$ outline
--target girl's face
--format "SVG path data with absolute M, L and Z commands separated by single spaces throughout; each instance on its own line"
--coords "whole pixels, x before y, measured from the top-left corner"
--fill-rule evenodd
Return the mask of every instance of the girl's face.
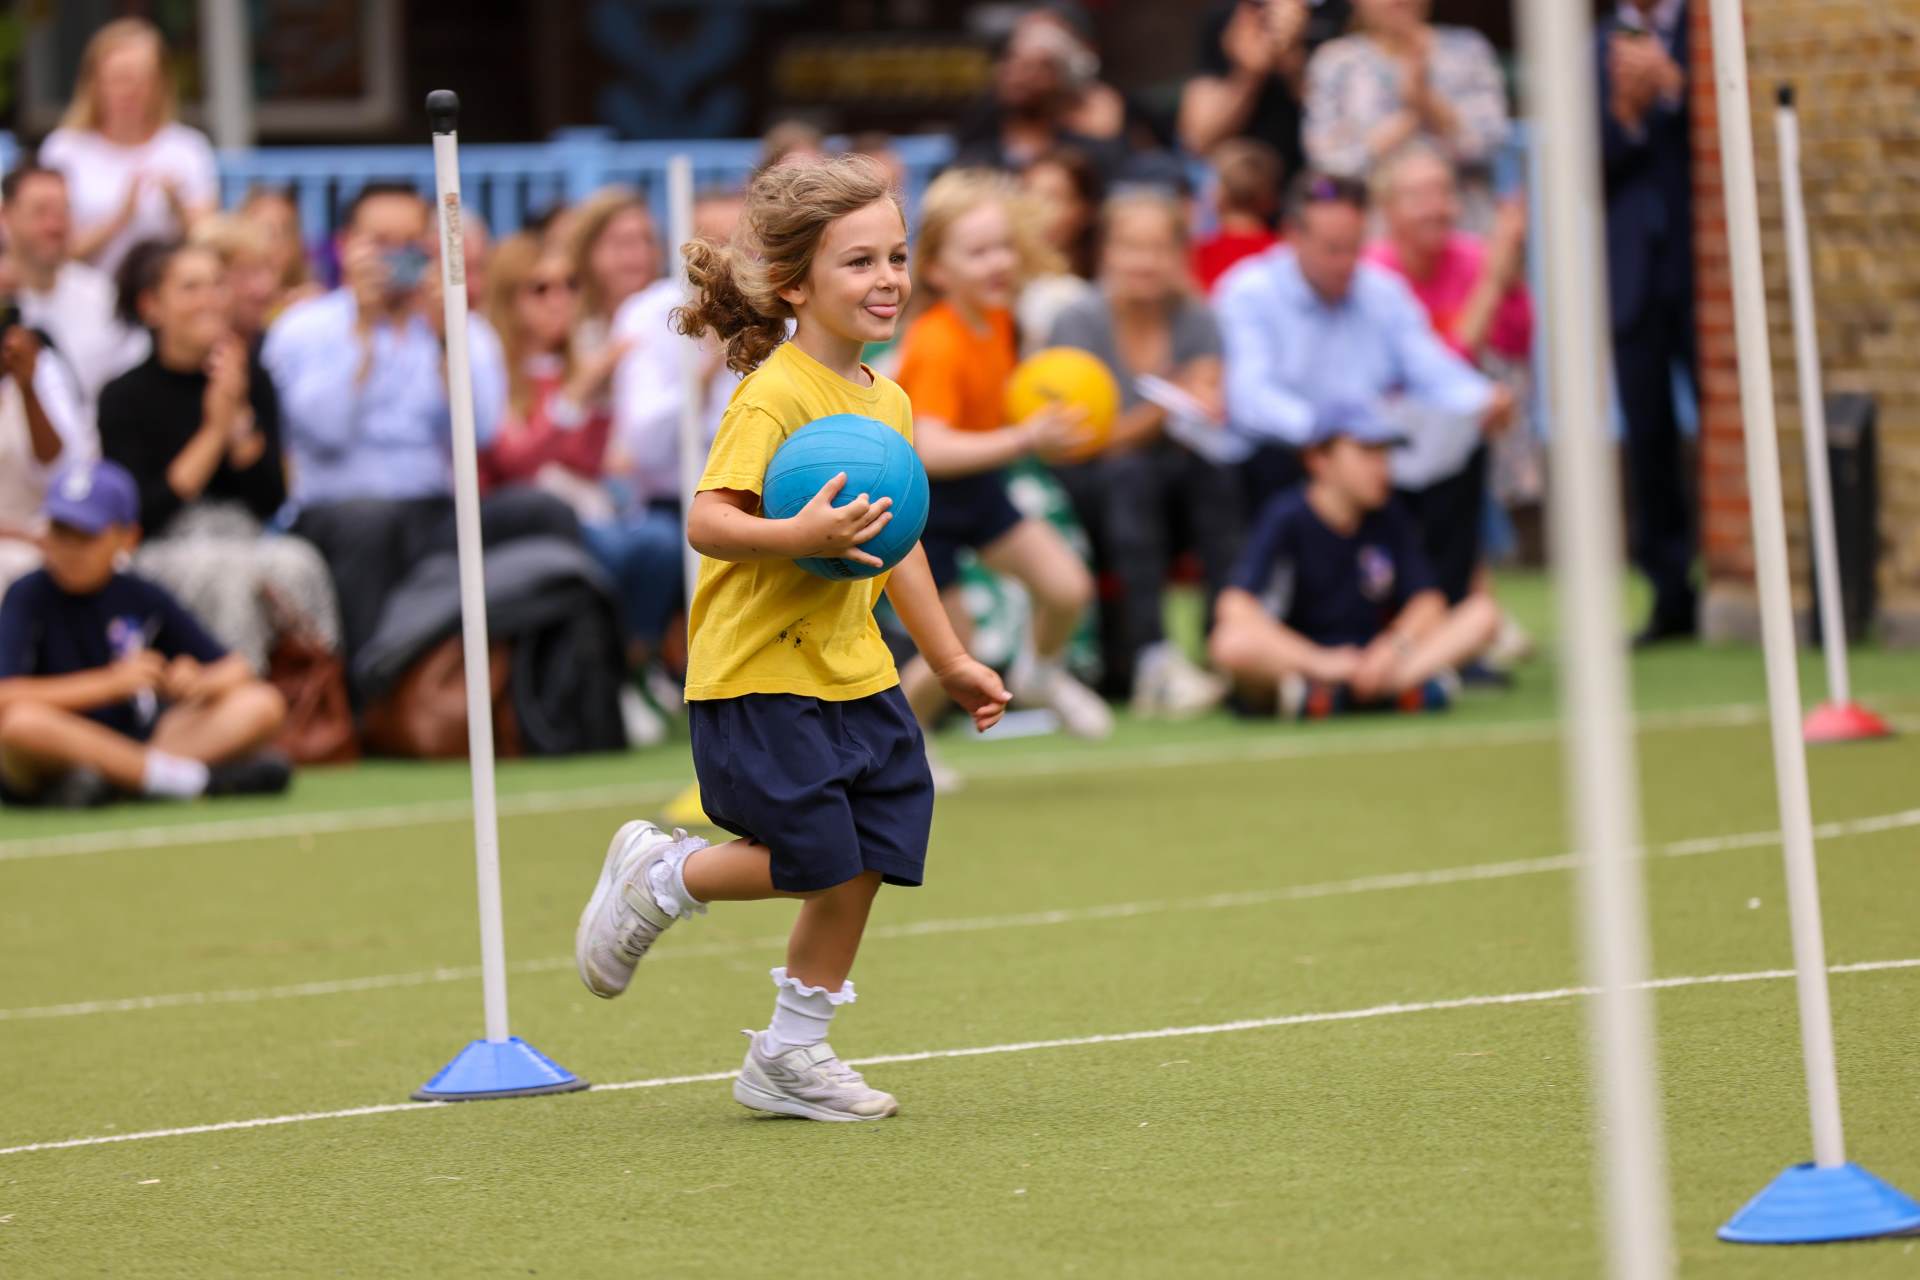
M 891 339 L 911 290 L 905 227 L 899 211 L 890 200 L 880 200 L 834 221 L 824 231 L 805 282 L 780 294 L 794 308 L 802 326 L 815 325 L 848 342 L 884 342 Z
M 978 310 L 1012 307 L 1018 287 L 1019 258 L 1011 212 L 997 200 L 981 204 L 953 221 L 928 274 L 930 282 L 955 303 Z
M 229 316 L 230 299 L 222 266 L 216 255 L 209 250 L 192 248 L 174 254 L 158 284 L 141 298 L 142 317 L 165 345 L 193 358 L 202 359 L 230 329 Z
M 652 282 L 658 274 L 659 257 L 654 226 L 650 215 L 638 206 L 624 209 L 609 220 L 594 243 L 589 255 L 589 268 L 600 287 L 602 297 L 611 309 Z
M 1058 164 L 1042 163 L 1030 166 L 1022 175 L 1022 188 L 1039 206 L 1042 219 L 1042 233 L 1050 245 L 1063 252 L 1070 252 L 1087 225 L 1090 215 L 1069 173 Z
M 577 318 L 577 284 L 568 261 L 556 253 L 542 256 L 515 293 L 515 315 L 533 350 L 548 352 L 560 350 L 566 343 Z
M 270 246 L 270 255 L 278 271 L 289 274 L 303 252 L 296 211 L 290 203 L 277 198 L 261 198 L 246 206 L 241 216 L 259 230 Z
M 260 334 L 266 326 L 267 317 L 279 288 L 280 272 L 276 261 L 268 253 L 249 253 L 238 254 L 226 270 L 226 287 L 229 297 L 229 316 L 232 327 L 238 332 L 250 336 Z
M 161 70 L 156 49 L 144 40 L 124 44 L 103 56 L 97 66 L 95 98 L 100 128 L 109 133 L 138 131 L 150 125 L 155 118 Z
M 1110 297 L 1123 302 L 1159 302 L 1178 290 L 1184 271 L 1180 240 L 1165 211 L 1146 205 L 1125 207 L 1111 215 L 1102 255 L 1102 278 Z

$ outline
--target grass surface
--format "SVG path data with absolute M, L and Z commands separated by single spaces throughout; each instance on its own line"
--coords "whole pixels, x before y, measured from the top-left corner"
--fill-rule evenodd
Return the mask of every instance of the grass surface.
M 0 1272 L 10 1276 L 343 1274 L 1000 1275 L 1596 1276 L 1582 1009 L 1577 997 L 1388 1013 L 1379 1008 L 1577 985 L 1570 876 L 1552 857 L 1566 849 L 1549 668 L 1537 664 L 1512 696 L 1472 699 L 1449 716 L 1311 726 L 1131 723 L 1098 747 L 1048 739 L 943 743 L 972 785 L 940 805 L 927 888 L 885 893 L 834 1043 L 854 1059 L 1375 1009 L 1375 1016 L 875 1065 L 868 1076 L 903 1099 L 899 1118 L 872 1126 L 820 1126 L 751 1117 L 718 1081 L 418 1110 L 0 1156 Z M 128 808 L 82 818 L 4 813 L 0 824 L 0 1147 L 399 1102 L 480 1026 L 464 768 L 376 766 L 303 776 L 292 803 Z M 570 971 L 572 923 L 613 826 L 669 796 L 690 774 L 680 747 L 641 756 L 506 766 L 501 777 L 514 1029 L 596 1083 L 722 1072 L 738 1064 L 741 1027 L 763 1025 L 790 906 L 725 907 L 674 932 L 617 1004 L 594 1001 Z M 1791 981 L 1680 985 L 1657 996 L 1680 1272 L 1689 1277 L 1913 1275 L 1912 1241 L 1773 1252 L 1717 1245 L 1712 1229 L 1807 1146 Z M 1770 832 L 1776 825 L 1757 653 L 1673 649 L 1634 664 L 1648 844 Z M 1790 961 L 1778 850 L 1760 838 L 1667 850 L 1648 864 L 1658 975 L 1709 976 L 1783 969 Z M 1919 969 L 1837 974 L 1833 987 L 1851 1155 L 1911 1191 L 1920 1191 Z M 1920 825 L 1836 835 L 1821 846 L 1829 949 L 1836 964 L 1920 958 L 1911 920 Z M 1919 806 L 1920 744 L 1909 739 L 1813 753 L 1817 817 L 1841 824 Z M 1920 663 L 1863 651 L 1855 683 L 1883 711 L 1920 713 Z M 1536 582 L 1507 585 L 1536 620 L 1546 611 Z

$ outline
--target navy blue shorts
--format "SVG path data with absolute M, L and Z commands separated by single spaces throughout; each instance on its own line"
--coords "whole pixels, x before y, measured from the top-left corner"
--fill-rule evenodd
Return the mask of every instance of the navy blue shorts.
M 921 885 L 935 797 L 921 732 L 899 687 L 845 703 L 787 694 L 757 694 L 688 703 L 693 757 L 703 809 L 717 826 L 770 848 L 773 886 L 788 893 L 827 889 L 874 870 L 890 885 Z
M 957 554 L 962 547 L 978 550 L 1001 538 L 1024 518 L 1009 499 L 1005 471 L 996 471 L 953 479 L 933 481 L 930 485 L 929 518 L 921 539 L 936 586 L 944 589 L 959 577 Z

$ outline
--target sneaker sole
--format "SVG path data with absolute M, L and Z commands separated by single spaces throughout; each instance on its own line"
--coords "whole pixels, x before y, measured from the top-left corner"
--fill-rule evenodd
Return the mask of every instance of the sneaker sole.
M 864 1122 L 890 1118 L 897 1114 L 899 1104 L 880 1114 L 869 1116 L 854 1115 L 816 1106 L 805 1101 L 766 1091 L 737 1076 L 733 1084 L 733 1095 L 736 1101 L 751 1110 L 825 1122 Z
M 612 990 L 603 990 L 595 984 L 588 963 L 588 937 L 592 922 L 605 904 L 609 894 L 618 890 L 617 871 L 631 840 L 644 829 L 659 830 L 656 825 L 640 819 L 625 824 L 618 830 L 610 843 L 596 887 L 581 915 L 576 930 L 576 969 L 583 983 L 592 994 L 603 999 L 613 999 L 624 992 L 625 986 Z

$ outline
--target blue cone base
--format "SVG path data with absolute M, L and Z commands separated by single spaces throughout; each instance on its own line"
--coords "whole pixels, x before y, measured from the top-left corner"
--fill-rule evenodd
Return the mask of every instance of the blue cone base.
M 1738 1212 L 1716 1233 L 1721 1241 L 1749 1244 L 1798 1244 L 1864 1239 L 1920 1231 L 1920 1203 L 1852 1162 L 1827 1169 L 1808 1163 L 1789 1167 Z
M 567 1071 L 516 1035 L 499 1044 L 482 1039 L 471 1042 L 429 1081 L 411 1095 L 415 1100 L 461 1101 L 535 1096 L 587 1089 L 588 1083 Z

